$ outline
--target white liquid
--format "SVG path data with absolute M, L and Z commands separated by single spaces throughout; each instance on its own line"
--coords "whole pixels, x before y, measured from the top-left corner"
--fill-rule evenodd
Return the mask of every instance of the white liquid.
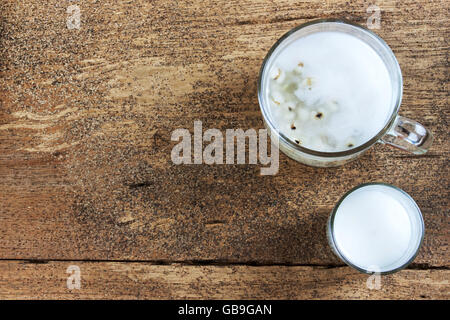
M 341 32 L 315 32 L 314 33 L 295 40 L 280 52 L 276 57 L 268 76 L 267 98 L 270 103 L 272 115 L 279 130 L 293 141 L 307 148 L 319 151 L 332 152 L 347 150 L 359 146 L 374 137 L 386 124 L 392 112 L 392 87 L 388 70 L 379 55 L 367 44 L 354 36 Z
M 421 214 L 413 200 L 402 192 L 389 186 L 379 185 L 369 185 L 356 190 L 348 195 L 339 206 L 335 215 L 333 227 L 333 233 L 336 246 L 343 256 L 353 264 L 365 270 L 386 271 L 400 267 L 412 257 L 420 244 L 421 235 L 423 231 Z

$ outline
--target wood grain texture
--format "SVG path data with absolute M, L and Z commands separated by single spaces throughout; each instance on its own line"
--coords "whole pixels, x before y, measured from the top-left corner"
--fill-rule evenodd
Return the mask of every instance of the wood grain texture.
M 283 34 L 296 25 L 317 18 L 342 17 L 364 25 L 369 1 L 213 1 L 90 1 L 81 3 L 81 30 L 69 30 L 66 26 L 66 9 L 71 1 L 7 1 L 0 3 L 0 259 L 87 260 L 124 260 L 183 262 L 338 266 L 342 264 L 329 250 L 325 235 L 325 222 L 335 203 L 346 191 L 360 183 L 378 181 L 394 184 L 408 192 L 422 209 L 426 227 L 425 242 L 412 268 L 449 267 L 449 227 L 448 162 L 449 150 L 448 119 L 448 3 L 444 1 L 380 1 L 376 3 L 382 10 L 381 29 L 375 31 L 391 46 L 401 65 L 404 78 L 404 94 L 401 114 L 419 121 L 431 129 L 435 136 L 434 145 L 427 155 L 420 157 L 377 145 L 359 160 L 336 169 L 309 168 L 280 155 L 280 172 L 275 176 L 259 176 L 259 166 L 245 165 L 208 166 L 204 165 L 176 166 L 170 161 L 171 132 L 179 127 L 192 130 L 194 120 L 203 120 L 203 128 L 259 128 L 263 126 L 256 95 L 256 79 L 262 60 L 270 46 Z M 401 273 L 400 278 L 409 275 L 419 284 L 420 274 L 431 272 L 436 278 L 449 275 L 444 271 L 408 270 Z M 432 284 L 426 296 L 440 296 Z M 22 286 L 23 296 L 33 295 Z M 345 280 L 349 271 L 344 268 L 341 275 Z M 326 277 L 327 269 L 320 269 L 321 274 Z
M 116 262 L 55 262 L 32 264 L 25 261 L 1 261 L 0 266 L 0 299 L 32 298 L 57 299 L 446 299 L 450 299 L 449 270 L 405 270 L 399 273 L 383 277 L 380 283 L 380 290 L 368 289 L 367 284 L 368 276 L 346 267 L 328 268 L 319 267 L 285 266 L 189 266 L 176 264 L 166 265 L 154 265 L 146 263 Z M 67 269 L 70 265 L 79 265 L 81 278 L 80 289 L 67 289 Z

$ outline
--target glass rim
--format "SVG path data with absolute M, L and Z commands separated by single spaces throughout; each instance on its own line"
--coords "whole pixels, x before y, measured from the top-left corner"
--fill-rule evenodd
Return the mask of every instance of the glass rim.
M 346 264 L 355 269 L 363 273 L 370 274 L 376 273 L 377 271 L 373 271 L 362 268 L 354 264 L 341 252 L 336 244 L 334 233 L 334 222 L 337 211 L 343 201 L 351 194 L 355 191 L 368 186 L 373 186 L 379 185 L 389 187 L 395 190 L 399 191 L 407 197 L 412 203 L 417 210 L 420 222 L 421 231 L 420 240 L 414 253 L 407 261 L 398 267 L 391 270 L 382 271 L 378 272 L 383 275 L 390 274 L 394 273 L 401 270 L 405 268 L 415 259 L 418 254 L 423 242 L 425 234 L 425 226 L 422 213 L 416 202 L 414 200 L 409 194 L 400 188 L 395 186 L 391 184 L 380 182 L 372 182 L 360 184 L 345 193 L 339 200 L 333 209 L 328 222 L 327 226 L 327 230 L 329 235 L 329 239 L 332 243 L 334 250 L 336 250 L 339 256 Z
M 276 132 L 280 140 L 295 150 L 312 155 L 329 158 L 344 157 L 359 153 L 367 149 L 376 143 L 385 135 L 395 122 L 402 101 L 403 85 L 402 73 L 397 59 L 391 49 L 383 39 L 375 33 L 368 29 L 355 23 L 349 21 L 345 19 L 331 18 L 325 19 L 318 19 L 301 24 L 288 31 L 275 42 L 269 50 L 262 63 L 259 73 L 257 87 L 259 105 L 263 116 L 264 121 L 269 128 L 271 132 Z M 398 85 L 398 95 L 396 99 L 394 108 L 390 117 L 383 128 L 373 137 L 364 143 L 358 146 L 348 150 L 333 152 L 327 152 L 310 149 L 299 145 L 280 132 L 272 122 L 267 109 L 263 105 L 264 100 L 262 92 L 263 75 L 268 62 L 275 51 L 289 36 L 302 29 L 309 26 L 323 23 L 334 23 L 348 25 L 358 28 L 375 39 L 392 59 L 394 63 L 395 70 L 399 77 Z

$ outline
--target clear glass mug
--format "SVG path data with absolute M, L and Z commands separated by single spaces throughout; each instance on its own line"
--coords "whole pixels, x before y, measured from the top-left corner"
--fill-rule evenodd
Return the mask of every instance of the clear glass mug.
M 341 165 L 356 158 L 361 155 L 376 143 L 388 144 L 398 148 L 418 155 L 426 153 L 432 142 L 432 133 L 417 122 L 398 115 L 398 111 L 401 105 L 403 84 L 401 70 L 397 60 L 389 46 L 376 34 L 360 26 L 347 21 L 336 19 L 320 19 L 303 24 L 291 30 L 281 37 L 270 49 L 263 62 L 260 70 L 258 82 L 258 98 L 265 125 L 273 141 L 278 141 L 279 149 L 292 159 L 308 165 L 322 167 L 332 167 Z M 266 92 L 268 85 L 269 73 L 278 54 L 287 46 L 298 38 L 320 31 L 335 31 L 344 32 L 359 38 L 374 49 L 384 62 L 390 74 L 392 86 L 392 113 L 385 125 L 376 135 L 362 145 L 348 150 L 337 152 L 324 152 L 312 150 L 299 145 L 287 137 L 278 130 L 271 116 Z

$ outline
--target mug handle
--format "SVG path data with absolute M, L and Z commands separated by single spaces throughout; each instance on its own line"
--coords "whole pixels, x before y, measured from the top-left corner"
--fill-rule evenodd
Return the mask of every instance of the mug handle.
M 403 150 L 405 150 L 417 155 L 425 154 L 431 146 L 433 138 L 432 133 L 421 124 L 413 120 L 401 116 L 397 116 L 390 130 L 380 139 L 382 143 L 388 144 Z

